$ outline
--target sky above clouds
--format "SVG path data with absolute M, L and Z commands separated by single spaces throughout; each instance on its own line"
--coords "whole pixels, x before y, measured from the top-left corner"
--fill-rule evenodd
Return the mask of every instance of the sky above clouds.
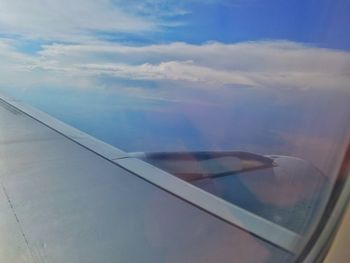
M 0 0 L 0 90 L 13 96 L 20 97 L 79 128 L 126 150 L 223 149 L 242 149 L 269 153 L 274 152 L 299 155 L 320 164 L 337 151 L 342 139 L 349 129 L 344 126 L 349 109 L 345 98 L 349 98 L 350 68 L 350 36 L 348 32 L 350 0 L 207 0 L 169 1 L 153 0 L 77 0 L 73 1 L 35 0 Z M 319 121 L 313 128 L 307 125 L 315 118 Z M 160 133 L 158 144 L 152 139 L 155 133 Z M 306 150 L 302 142 L 310 142 L 310 147 Z M 314 154 L 324 151 L 322 157 Z

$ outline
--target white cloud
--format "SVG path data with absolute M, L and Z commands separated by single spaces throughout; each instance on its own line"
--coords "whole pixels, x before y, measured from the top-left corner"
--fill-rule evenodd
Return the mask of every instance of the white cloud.
M 200 45 L 192 45 L 184 43 L 175 43 L 135 47 L 117 44 L 96 42 L 90 44 L 80 45 L 55 44 L 44 46 L 42 51 L 32 56 L 24 55 L 12 48 L 11 41 L 2 41 L 0 45 L 0 57 L 1 61 L 0 84 L 23 86 L 62 86 L 95 88 L 101 76 L 109 76 L 123 79 L 161 82 L 165 91 L 167 87 L 165 81 L 172 82 L 172 88 L 177 81 L 182 87 L 186 81 L 186 86 L 196 89 L 214 89 L 225 86 L 249 86 L 259 88 L 294 88 L 303 89 L 308 88 L 349 90 L 350 76 L 350 53 L 348 52 L 314 47 L 287 41 L 249 42 L 233 44 L 211 43 Z
M 178 42 L 168 44 L 164 44 L 143 46 L 128 46 L 109 43 L 98 43 L 79 45 L 64 45 L 56 44 L 47 46 L 39 53 L 46 58 L 55 58 L 59 57 L 61 61 L 71 62 L 75 60 L 92 61 L 126 61 L 133 64 L 138 63 L 148 63 L 157 64 L 166 61 L 185 61 L 189 60 L 194 61 L 195 64 L 213 68 L 229 70 L 256 71 L 289 71 L 302 71 L 327 72 L 331 71 L 340 72 L 348 72 L 349 68 L 349 54 L 348 52 L 319 48 L 288 41 L 263 41 L 259 42 L 245 42 L 233 44 L 226 44 L 214 42 L 201 45 L 194 45 Z
M 243 84 L 252 86 L 267 87 L 272 86 L 306 88 L 348 88 L 350 77 L 350 52 L 320 48 L 287 41 L 267 41 L 263 42 L 246 42 L 234 44 L 210 43 L 199 45 L 192 45 L 184 43 L 174 43 L 159 45 L 153 45 L 137 47 L 106 43 L 98 43 L 82 45 L 55 45 L 45 46 L 44 50 L 39 53 L 44 61 L 54 60 L 63 67 L 73 67 L 78 70 L 96 74 L 101 73 L 121 76 L 130 78 L 155 80 L 159 79 L 184 80 L 195 82 L 204 82 L 212 86 L 230 84 Z
M 95 40 L 99 39 L 106 34 L 112 34 L 117 38 L 119 33 L 125 33 L 142 34 L 152 31 L 159 31 L 169 27 L 180 26 L 186 24 L 181 18 L 185 15 L 191 13 L 189 4 L 196 2 L 202 4 L 224 4 L 241 3 L 242 0 L 228 1 L 230 0 L 192 0 L 184 1 L 170 0 L 166 1 L 158 0 L 61 0 L 28 0 L 24 1 L 16 0 L 0 0 L 0 33 L 33 40 L 49 40 L 65 42 L 83 43 L 88 40 Z
M 114 4 L 109 0 L 62 0 L 58 1 L 52 0 L 28 0 L 24 1 L 14 0 L 2 0 L 0 3 L 0 31 L 3 33 L 14 34 L 33 39 L 48 39 L 74 42 L 89 39 L 94 39 L 94 33 L 99 32 L 141 32 L 147 30 L 154 29 L 155 25 L 151 20 L 124 11 L 121 7 Z
M 57 71 L 84 74 L 92 76 L 95 75 L 97 76 L 102 74 L 124 78 L 134 80 L 151 80 L 155 81 L 160 80 L 198 82 L 203 83 L 203 85 L 223 85 L 231 83 L 252 86 L 257 84 L 251 80 L 244 76 L 244 72 L 237 72 L 218 70 L 196 65 L 191 61 L 169 61 L 154 65 L 147 63 L 139 65 L 115 64 L 77 64 L 67 65 L 63 67 L 54 62 L 49 63 L 40 63 L 40 66 L 32 67 L 32 69 L 37 68 L 53 71 Z
M 41 87 L 45 86 L 50 87 L 62 87 L 73 86 L 68 84 L 74 82 L 74 87 L 87 87 L 91 84 L 91 80 L 89 83 L 85 75 L 79 78 L 74 74 L 67 72 L 49 71 L 41 69 L 42 70 L 37 70 L 33 69 L 33 66 L 39 63 L 54 63 L 49 61 L 45 62 L 40 60 L 40 58 L 20 53 L 14 47 L 14 40 L 0 40 L 0 88 L 7 87 L 24 89 L 29 88 Z

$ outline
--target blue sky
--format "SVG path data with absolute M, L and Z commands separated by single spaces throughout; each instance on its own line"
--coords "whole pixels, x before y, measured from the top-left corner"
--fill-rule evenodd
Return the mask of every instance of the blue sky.
M 150 36 L 145 36 L 145 41 L 159 40 L 159 36 L 162 40 L 181 41 L 195 43 L 202 43 L 209 40 L 213 40 L 228 43 L 243 41 L 251 41 L 271 39 L 281 39 L 315 44 L 326 47 L 345 49 L 349 49 L 350 39 L 348 32 L 348 15 L 350 11 L 350 6 L 349 1 L 336 1 L 294 0 L 290 1 L 276 0 L 263 0 L 234 1 L 208 1 L 207 5 L 200 1 L 190 1 L 182 7 L 189 12 L 183 15 L 170 18 L 170 21 L 182 21 L 183 25 L 181 26 L 169 28 L 164 32 Z
M 279 0 L 212 0 L 166 1 L 154 0 L 142 1 L 138 0 L 130 1 L 117 0 L 79 1 L 62 1 L 58 3 L 46 0 L 32 0 L 23 2 L 6 0 L 1 4 L 2 10 L 0 20 L 1 35 L 8 38 L 20 40 L 18 45 L 21 50 L 30 52 L 37 51 L 43 43 L 58 42 L 76 42 L 100 39 L 139 45 L 152 43 L 181 42 L 199 44 L 209 41 L 216 41 L 224 43 L 232 43 L 244 41 L 275 40 L 287 40 L 312 44 L 325 47 L 349 50 L 350 38 L 348 31 L 348 14 L 350 10 L 350 3 L 346 0 L 293 0 L 289 1 Z
M 312 161 L 326 170 L 331 166 L 325 159 L 336 157 L 348 131 L 347 121 L 350 75 L 350 36 L 348 32 L 350 0 L 190 0 L 186 1 L 136 0 L 60 0 L 29 0 L 25 1 L 1 0 L 0 8 L 0 91 L 22 99 L 79 128 L 125 150 L 214 150 L 229 149 L 295 155 Z M 315 120 L 315 125 L 309 126 Z

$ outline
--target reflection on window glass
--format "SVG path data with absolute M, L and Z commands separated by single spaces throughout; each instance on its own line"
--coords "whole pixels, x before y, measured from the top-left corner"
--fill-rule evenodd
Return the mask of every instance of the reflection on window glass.
M 188 182 L 233 204 L 243 208 L 280 225 L 299 233 L 305 233 L 313 220 L 324 194 L 328 180 L 319 170 L 312 165 L 298 158 L 283 156 L 264 156 L 242 152 L 200 152 L 192 153 L 186 152 L 184 153 L 164 153 L 134 154 L 134 155 Z

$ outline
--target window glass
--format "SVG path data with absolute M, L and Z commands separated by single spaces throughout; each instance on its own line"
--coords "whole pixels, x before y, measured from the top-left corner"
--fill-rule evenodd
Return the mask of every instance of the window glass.
M 0 8 L 0 92 L 25 102 L 115 147 L 130 153 L 130 158 L 140 159 L 163 170 L 211 198 L 222 201 L 228 208 L 237 207 L 255 216 L 302 237 L 309 237 L 316 228 L 338 179 L 339 172 L 350 137 L 350 0 L 191 0 L 187 1 L 159 0 L 81 0 L 73 1 L 29 0 L 25 1 L 1 0 Z M 300 250 L 296 250 L 284 259 L 276 262 L 290 261 Z M 210 228 L 217 240 L 219 233 Z M 247 262 L 261 262 L 250 257 Z M 252 244 L 252 256 L 257 248 Z M 220 254 L 220 250 L 213 250 L 213 254 Z

